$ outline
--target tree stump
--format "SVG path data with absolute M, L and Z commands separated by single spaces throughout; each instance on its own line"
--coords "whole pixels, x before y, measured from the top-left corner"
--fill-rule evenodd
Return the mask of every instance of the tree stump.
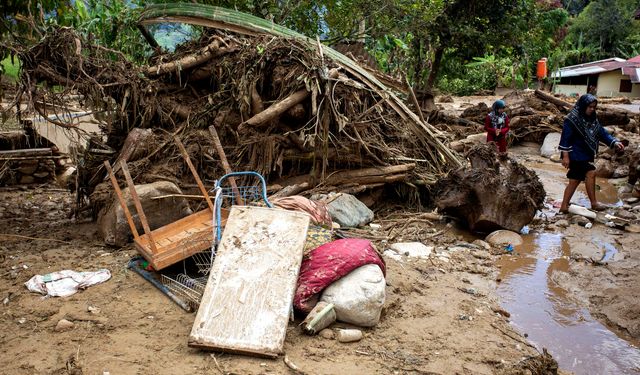
M 512 159 L 501 161 L 498 157 L 495 146 L 488 144 L 481 144 L 471 149 L 467 155 L 472 165 L 453 171 L 444 179 L 440 180 L 436 185 L 434 190 L 435 204 L 444 213 L 458 218 L 468 225 L 471 230 L 477 232 L 491 232 L 498 229 L 506 229 L 519 232 L 521 228 L 531 222 L 537 210 L 542 207 L 546 194 L 543 186 L 535 173 Z

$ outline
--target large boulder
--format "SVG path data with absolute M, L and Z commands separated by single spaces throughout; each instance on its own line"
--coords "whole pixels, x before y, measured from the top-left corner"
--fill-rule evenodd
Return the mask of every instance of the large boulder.
M 440 211 L 458 218 L 467 223 L 471 230 L 481 232 L 488 232 L 500 229 L 506 229 L 518 232 L 524 226 L 531 222 L 537 210 L 542 207 L 546 194 L 543 186 L 535 172 L 528 169 L 513 159 L 505 160 L 498 160 L 495 148 L 489 145 L 477 145 L 467 155 L 470 161 L 471 166 L 462 168 L 452 172 L 445 178 L 439 180 L 433 189 L 434 201 Z
M 321 297 L 321 301 L 334 304 L 337 320 L 365 327 L 371 327 L 376 325 L 379 321 L 382 308 L 384 304 L 386 295 L 385 292 L 386 281 L 383 273 L 379 266 L 374 264 L 367 264 L 354 270 L 325 289 Z
M 354 196 L 353 195 L 341 193 L 328 204 L 329 213 L 333 221 L 337 222 L 342 227 L 357 227 L 365 225 L 372 221 L 374 217 L 374 213 L 363 203 Z
M 136 185 L 136 191 L 140 199 L 143 209 L 151 230 L 153 230 L 178 220 L 192 213 L 185 198 L 152 199 L 150 198 L 172 194 L 182 194 L 181 190 L 173 183 L 166 181 L 159 181 L 150 184 Z M 98 218 L 99 232 L 102 236 L 106 244 L 114 246 L 124 246 L 129 242 L 132 236 L 126 217 L 118 199 L 114 196 L 113 200 L 100 211 Z M 123 189 L 123 195 L 129 210 L 132 215 L 139 234 L 144 234 L 144 232 L 128 188 Z
M 559 142 L 560 144 L 561 133 L 550 133 L 545 137 L 542 147 L 541 145 L 540 153 L 542 157 L 550 158 L 554 155 L 559 153 L 558 148 Z

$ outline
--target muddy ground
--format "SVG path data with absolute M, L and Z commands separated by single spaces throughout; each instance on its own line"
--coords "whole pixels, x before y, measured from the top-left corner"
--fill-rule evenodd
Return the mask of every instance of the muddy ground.
M 290 371 L 281 360 L 271 360 L 224 354 L 215 355 L 187 347 L 187 339 L 195 315 L 183 311 L 136 274 L 126 270 L 126 264 L 135 251 L 131 248 L 114 249 L 103 246 L 93 222 L 77 222 L 67 216 L 73 197 L 51 186 L 1 191 L 2 263 L 0 294 L 3 298 L 0 340 L 4 349 L 0 357 L 0 365 L 5 374 L 76 373 L 92 374 L 107 371 L 113 374 L 153 373 L 158 374 L 191 373 L 225 373 L 248 374 L 286 373 Z M 312 374 L 360 373 L 382 374 L 397 373 L 461 373 L 476 374 L 511 373 L 511 367 L 537 352 L 508 323 L 508 319 L 496 312 L 501 310 L 492 289 L 495 276 L 494 256 L 482 249 L 470 249 L 448 252 L 445 246 L 456 244 L 460 240 L 451 227 L 444 227 L 449 231 L 439 242 L 440 257 L 400 262 L 388 259 L 387 300 L 380 325 L 366 331 L 363 341 L 351 344 L 302 335 L 297 321 L 290 325 L 284 349 L 289 359 L 306 372 Z M 63 269 L 94 270 L 107 267 L 113 275 L 110 280 L 69 297 L 45 299 L 28 291 L 23 285 L 31 276 Z M 63 318 L 73 321 L 76 327 L 66 332 L 55 332 L 54 327 Z M 461 289 L 473 288 L 478 293 L 470 294 Z
M 126 269 L 126 264 L 136 251 L 131 246 L 120 249 L 106 247 L 98 236 L 96 224 L 89 219 L 68 219 L 74 196 L 52 185 L 0 189 L 0 296 L 3 300 L 0 328 L 0 367 L 5 374 L 91 374 L 107 372 L 114 374 L 232 373 L 239 374 L 292 374 L 281 358 L 273 360 L 226 354 L 214 354 L 190 348 L 186 344 L 195 315 L 183 311 L 138 275 Z M 365 331 L 364 340 L 345 345 L 334 340 L 302 335 L 298 320 L 290 324 L 285 345 L 285 352 L 290 361 L 308 374 L 398 374 L 411 373 L 434 374 L 505 374 L 518 373 L 528 357 L 538 354 L 546 341 L 525 339 L 526 327 L 503 311 L 498 291 L 505 272 L 505 260 L 517 262 L 519 253 L 503 254 L 497 249 L 489 251 L 469 245 L 476 237 L 445 223 L 424 226 L 421 230 L 430 233 L 445 232 L 430 239 L 435 249 L 429 259 L 387 259 L 387 297 L 380 324 Z M 623 340 L 638 345 L 640 326 L 639 284 L 640 236 L 596 224 L 591 230 L 571 223 L 567 228 L 555 226 L 554 208 L 549 207 L 543 220 L 536 221 L 531 236 L 541 233 L 561 233 L 570 248 L 563 267 L 549 269 L 547 283 L 566 292 L 566 300 L 586 310 Z M 27 290 L 23 284 L 34 275 L 66 269 L 95 270 L 106 267 L 112 274 L 111 280 L 66 298 L 44 298 Z M 538 172 L 548 193 L 549 204 L 558 199 L 564 186 L 564 173 L 559 165 L 539 157 L 535 144 L 512 149 L 510 154 Z M 614 244 L 617 253 L 604 264 L 596 265 L 588 259 L 601 259 L 603 247 L 600 243 Z M 602 180 L 600 194 L 605 194 L 610 203 L 617 203 L 616 187 Z M 75 323 L 70 331 L 56 332 L 53 327 L 63 318 Z M 486 97 L 472 99 L 491 101 Z M 347 327 L 337 323 L 333 328 Z

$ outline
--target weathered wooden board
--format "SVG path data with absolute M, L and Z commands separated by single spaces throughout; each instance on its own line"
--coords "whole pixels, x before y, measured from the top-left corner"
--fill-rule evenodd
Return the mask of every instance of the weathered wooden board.
M 293 298 L 303 254 L 303 248 L 310 219 L 306 213 L 258 207 L 232 206 L 211 272 L 189 339 L 190 346 L 223 351 L 272 357 L 282 353 Z

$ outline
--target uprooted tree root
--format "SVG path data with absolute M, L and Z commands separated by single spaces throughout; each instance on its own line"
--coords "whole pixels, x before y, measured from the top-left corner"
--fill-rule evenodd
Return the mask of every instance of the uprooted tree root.
M 152 134 L 142 151 L 127 158 L 136 182 L 148 182 L 161 178 L 181 183 L 188 172 L 172 139 L 176 135 L 182 140 L 203 178 L 210 181 L 224 174 L 207 128 L 214 124 L 232 169 L 258 171 L 270 181 L 306 175 L 310 189 L 337 171 L 411 164 L 410 173 L 394 179 L 429 185 L 459 163 L 458 158 L 440 142 L 437 129 L 406 116 L 389 98 L 389 94 L 323 55 L 322 48 L 297 40 L 266 35 L 248 36 L 207 28 L 200 39 L 180 46 L 174 54 L 155 55 L 151 60 L 152 67 L 135 67 L 121 54 L 96 45 L 69 28 L 58 28 L 31 48 L 19 51 L 23 67 L 17 100 L 26 99 L 30 113 L 68 112 L 63 96 L 74 91 L 84 96 L 83 104 L 100 112 L 105 139 L 95 136 L 77 157 L 79 168 L 79 196 L 89 196 L 105 176 L 102 160 L 116 161 L 129 132 L 136 128 L 151 128 Z M 60 84 L 65 90 L 59 92 L 46 88 Z M 278 112 L 277 106 L 293 102 Z M 71 126 L 52 119 L 58 126 Z
M 467 155 L 470 162 L 470 167 L 464 167 L 450 173 L 450 175 L 438 182 L 434 189 L 435 201 L 437 207 L 444 212 L 461 219 L 474 231 L 487 232 L 503 228 L 518 232 L 522 227 L 530 222 L 538 209 L 542 207 L 546 194 L 543 186 L 536 174 L 512 159 L 499 161 L 495 146 L 491 144 L 480 144 L 471 149 Z

